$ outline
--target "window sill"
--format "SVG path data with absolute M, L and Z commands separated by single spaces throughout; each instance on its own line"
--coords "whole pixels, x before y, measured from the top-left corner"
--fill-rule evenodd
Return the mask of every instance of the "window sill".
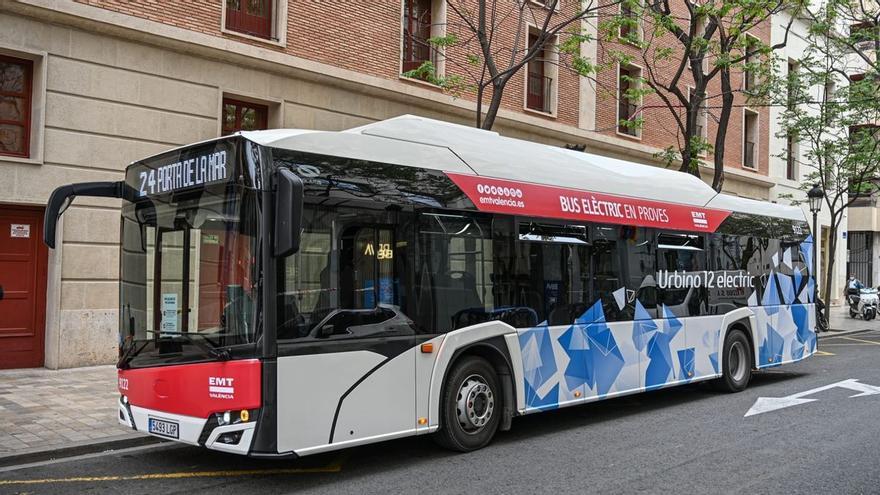
M 530 0 L 530 3 L 534 4 L 541 7 L 545 9 L 549 9 L 549 7 L 545 2 L 538 0 Z M 555 12 L 560 12 L 561 10 L 562 0 L 558 0 L 554 9 Z
M 221 33 L 223 34 L 241 38 L 269 45 L 285 48 L 286 46 L 286 39 L 269 39 L 251 35 L 243 33 L 228 29 L 224 27 L 221 27 Z
M 557 115 L 552 112 L 546 112 L 534 109 L 524 106 L 523 108 L 524 112 L 525 112 L 541 116 L 547 118 L 551 118 L 556 119 Z
M 634 47 L 636 48 L 640 48 L 640 47 L 639 43 L 643 42 L 643 38 L 644 37 L 640 36 L 637 41 L 628 40 L 628 39 L 621 37 L 623 36 L 618 36 L 620 40 L 621 45 L 626 46 Z
M 419 84 L 430 88 L 442 90 L 443 88 L 436 84 L 420 79 L 408 77 L 403 75 L 399 73 L 398 78 L 403 81 Z M 437 77 L 443 77 L 442 75 Z
M 759 168 L 755 167 L 750 167 L 745 165 L 741 165 L 741 169 L 752 172 L 759 172 Z
M 640 132 L 635 135 L 620 132 L 619 130 L 616 130 L 616 135 L 622 137 L 631 139 L 641 141 L 642 137 Z
M 23 164 L 30 165 L 42 165 L 43 161 L 41 157 L 36 158 L 8 155 L 4 155 L 0 154 L 0 162 L 10 162 Z

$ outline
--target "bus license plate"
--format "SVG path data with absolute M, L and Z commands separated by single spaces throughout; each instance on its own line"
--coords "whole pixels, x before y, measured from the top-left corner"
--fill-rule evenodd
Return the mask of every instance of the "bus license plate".
M 153 418 L 149 418 L 148 429 L 149 433 L 167 437 L 177 439 L 179 438 L 179 427 L 178 423 L 169 421 L 161 420 Z

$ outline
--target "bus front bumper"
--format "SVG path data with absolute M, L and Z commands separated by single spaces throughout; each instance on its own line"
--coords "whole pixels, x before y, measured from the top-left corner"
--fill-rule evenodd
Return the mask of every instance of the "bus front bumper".
M 134 430 L 160 438 L 235 454 L 247 455 L 251 448 L 257 421 L 241 422 L 230 424 L 220 424 L 214 415 L 204 418 L 193 417 L 139 407 L 125 401 L 121 396 L 118 401 L 118 419 L 121 424 Z M 165 433 L 151 432 L 151 425 L 158 424 L 165 426 Z

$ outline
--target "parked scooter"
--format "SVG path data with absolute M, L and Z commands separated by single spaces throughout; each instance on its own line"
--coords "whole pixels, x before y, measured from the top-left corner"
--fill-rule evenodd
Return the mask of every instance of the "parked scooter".
M 858 290 L 858 294 L 854 289 L 850 291 L 848 298 L 849 302 L 849 313 L 852 318 L 860 317 L 866 321 L 874 319 L 877 316 L 878 306 L 880 306 L 880 296 L 878 296 L 878 290 L 874 288 L 863 288 Z

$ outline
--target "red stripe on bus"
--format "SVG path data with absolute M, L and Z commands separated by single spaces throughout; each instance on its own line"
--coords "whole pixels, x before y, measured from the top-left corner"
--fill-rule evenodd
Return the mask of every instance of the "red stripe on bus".
M 447 176 L 464 192 L 480 211 L 496 213 L 647 227 L 700 232 L 714 232 L 729 215 L 729 211 L 711 209 L 583 191 L 552 186 L 446 172 Z
M 261 407 L 261 362 L 256 359 L 219 362 L 189 364 L 138 369 L 118 370 L 118 391 L 127 397 L 132 405 L 153 410 L 194 417 L 205 418 L 212 413 L 230 410 L 253 409 Z

